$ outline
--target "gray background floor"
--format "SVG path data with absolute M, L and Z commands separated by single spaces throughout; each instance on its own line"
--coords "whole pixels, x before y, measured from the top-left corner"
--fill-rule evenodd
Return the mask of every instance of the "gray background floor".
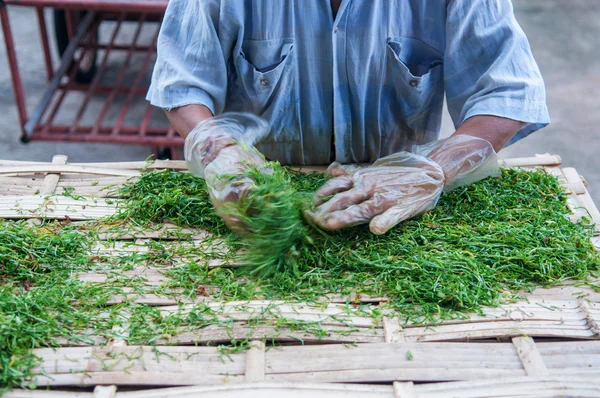
M 600 179 L 598 155 L 600 151 L 600 48 L 600 0 L 514 0 L 516 16 L 527 34 L 546 83 L 548 105 L 552 120 L 551 125 L 501 152 L 502 157 L 531 156 L 536 153 L 555 153 L 562 157 L 564 165 L 576 167 L 588 180 L 595 200 L 600 204 Z M 0 52 L 0 159 L 12 159 L 49 161 L 55 153 L 65 154 L 73 161 L 107 161 L 144 159 L 151 153 L 148 148 L 138 146 L 36 142 L 25 145 L 18 140 L 20 132 L 8 70 L 5 52 L 3 48 Z M 18 51 L 19 61 L 30 108 L 35 105 L 46 83 L 35 13 L 27 8 L 11 7 L 9 10 Z M 447 116 L 443 125 L 443 134 L 449 134 L 454 130 Z M 117 62 L 112 67 L 112 73 L 117 73 L 119 66 Z

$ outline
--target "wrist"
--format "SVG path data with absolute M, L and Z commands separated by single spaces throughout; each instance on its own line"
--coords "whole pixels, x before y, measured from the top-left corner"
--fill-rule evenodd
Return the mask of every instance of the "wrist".
M 498 175 L 499 171 L 497 155 L 492 144 L 484 138 L 463 134 L 456 134 L 451 137 L 428 144 L 416 148 L 416 152 L 422 154 L 440 166 L 444 174 L 444 186 L 446 190 L 451 190 L 460 186 L 467 185 L 489 176 Z

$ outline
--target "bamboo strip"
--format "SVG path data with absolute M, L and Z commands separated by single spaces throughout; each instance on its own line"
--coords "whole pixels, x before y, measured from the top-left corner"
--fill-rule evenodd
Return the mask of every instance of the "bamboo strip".
M 295 398 L 306 396 L 312 398 L 346 398 L 355 396 L 363 398 L 393 398 L 393 386 L 373 385 L 309 383 L 276 383 L 256 382 L 254 383 L 238 383 L 231 385 L 217 385 L 186 387 L 177 387 L 121 392 L 116 393 L 116 398 L 177 398 L 222 397 L 253 398 L 257 397 L 266 398 Z M 32 391 L 16 390 L 5 395 L 10 398 L 49 398 L 62 397 L 63 392 L 66 397 L 88 398 L 94 396 L 90 393 L 75 393 L 64 391 Z
M 499 323 L 487 323 L 456 325 L 450 325 L 460 327 L 455 329 L 441 325 L 432 330 L 427 330 L 427 328 L 405 328 L 405 337 L 406 341 L 430 342 L 433 341 L 447 341 L 476 339 L 506 337 L 516 337 L 524 335 L 536 337 L 550 337 L 590 339 L 595 338 L 595 334 L 591 331 L 587 325 L 557 325 L 552 322 L 540 322 L 520 324 L 515 322 L 503 322 Z
M 110 385 L 112 386 L 96 386 L 94 390 L 93 397 L 96 398 L 115 398 L 116 396 L 117 387 L 114 385 Z
M 227 397 L 246 398 L 262 397 L 267 398 L 295 398 L 303 396 L 319 398 L 345 398 L 351 396 L 370 398 L 414 397 L 423 398 L 444 398 L 448 397 L 463 398 L 490 398 L 505 397 L 509 398 L 563 396 L 571 396 L 597 398 L 600 394 L 600 382 L 595 378 L 583 376 L 551 376 L 540 378 L 526 377 L 498 378 L 468 381 L 418 384 L 396 382 L 392 385 L 339 384 L 327 383 L 293 383 L 289 382 L 277 383 L 269 382 L 225 384 L 220 385 L 147 389 L 136 391 L 116 392 L 116 398 L 197 398 L 212 397 L 223 398 Z M 42 398 L 71 397 L 84 398 L 93 397 L 92 393 L 61 391 L 41 391 L 15 390 L 6 394 L 6 398 Z
M 155 160 L 153 161 L 112 162 L 92 163 L 73 163 L 73 165 L 88 167 L 105 167 L 115 169 L 128 169 L 133 170 L 144 169 L 148 170 L 163 169 L 188 170 L 187 164 L 185 161 L 165 160 Z
M 457 320 L 434 327 L 407 324 L 392 341 L 399 342 L 401 337 L 408 341 L 434 341 L 457 340 L 475 338 L 492 338 L 525 334 L 542 336 L 551 335 L 579 338 L 594 338 L 594 333 L 590 328 L 591 323 L 576 301 L 552 301 L 540 306 L 538 302 L 529 303 L 525 302 L 512 306 L 484 309 L 490 313 L 482 317 L 476 316 L 463 320 Z M 219 313 L 214 318 L 228 327 L 213 325 L 212 328 L 222 328 L 221 334 L 215 330 L 200 329 L 195 332 L 185 331 L 186 326 L 174 340 L 181 344 L 196 342 L 206 342 L 214 338 L 222 338 L 227 335 L 236 336 L 243 336 L 251 330 L 244 325 L 246 321 L 258 322 L 266 325 L 283 320 L 306 323 L 317 322 L 333 334 L 328 339 L 334 338 L 336 328 L 347 331 L 354 330 L 357 341 L 380 341 L 381 336 L 387 336 L 388 340 L 394 335 L 394 323 L 385 317 L 383 325 L 374 324 L 372 318 L 363 312 L 354 313 L 353 309 L 343 305 L 330 304 L 324 308 L 313 308 L 304 304 L 289 304 L 273 301 L 229 302 L 212 302 L 209 295 L 196 298 L 196 302 L 201 302 Z M 116 296 L 110 301 L 113 303 L 133 300 L 154 305 L 165 305 L 160 309 L 164 317 L 175 313 L 179 316 L 185 315 L 194 308 L 194 304 L 170 306 L 166 304 L 190 301 L 191 299 L 168 296 L 155 296 L 151 292 L 140 294 L 128 288 L 123 288 L 125 296 Z M 149 270 L 147 286 L 156 286 L 164 283 L 160 273 Z M 256 338 L 272 337 L 277 340 L 283 337 L 273 328 L 260 329 L 268 335 L 260 336 L 258 330 L 254 330 Z M 91 281 L 107 281 L 106 276 L 99 274 L 79 274 L 80 279 Z M 145 270 L 140 269 L 126 272 L 131 277 L 143 277 Z M 314 335 L 310 341 L 318 340 Z M 590 311 L 590 317 L 596 316 Z M 396 326 L 400 323 L 395 319 Z M 360 329 L 366 330 L 366 335 Z M 591 311 L 598 311 L 592 307 Z
M 455 369 L 468 369 L 482 367 L 488 369 L 502 369 L 522 370 L 521 363 L 514 348 L 508 344 L 464 343 L 375 343 L 371 344 L 361 344 L 341 350 L 338 345 L 295 347 L 284 347 L 268 350 L 267 355 L 267 374 L 280 374 L 340 370 L 354 370 L 371 368 L 382 369 L 390 368 L 423 369 L 436 368 L 442 365 Z
M 180 303 L 205 302 L 211 299 L 210 297 L 203 298 L 199 298 L 192 300 L 186 297 L 176 296 L 178 297 L 168 297 L 163 295 L 159 295 L 151 293 L 147 293 L 141 294 L 132 292 L 127 294 L 117 294 L 110 297 L 105 304 L 112 305 L 128 302 L 132 302 L 153 306 L 174 305 Z
M 115 270 L 111 272 L 102 273 L 92 272 L 81 273 L 77 274 L 77 280 L 99 283 L 105 282 L 113 276 L 121 278 L 125 277 L 134 278 L 141 278 L 145 279 L 145 284 L 160 285 L 170 280 L 170 279 L 155 269 L 147 268 L 138 269 L 140 268 L 128 271 Z
M 600 377 L 600 368 L 585 368 L 578 367 L 574 368 L 552 369 L 549 369 L 549 374 L 552 375 L 577 376 L 591 376 Z
M 598 321 L 594 315 L 595 312 L 593 308 L 593 304 L 588 301 L 581 299 L 578 300 L 580 308 L 585 315 L 588 325 L 590 329 L 595 337 L 600 337 L 600 327 Z
M 266 340 L 271 342 L 305 344 L 312 343 L 320 344 L 339 343 L 377 343 L 384 342 L 383 330 L 378 329 L 360 330 L 340 325 L 322 325 L 316 330 L 307 332 L 284 326 L 261 325 L 250 327 L 240 323 L 228 328 L 218 325 L 210 325 L 205 328 L 183 331 L 170 338 L 161 338 L 156 340 L 156 344 L 211 344 L 228 343 L 234 340 Z
M 458 370 L 439 367 L 441 368 L 419 369 L 408 369 L 404 368 L 394 369 L 370 369 L 348 370 L 282 374 L 270 375 L 266 375 L 266 381 L 280 382 L 285 381 L 333 382 L 344 382 L 350 380 L 354 382 L 378 382 L 409 381 L 420 382 L 443 381 L 452 381 L 466 379 L 472 379 L 498 377 L 516 377 L 525 375 L 524 370 L 507 370 L 478 368 L 465 370 Z
M 358 304 L 363 303 L 380 303 L 389 301 L 386 297 L 371 297 L 365 294 L 358 294 L 354 292 L 347 295 L 331 294 L 324 296 L 329 300 L 334 303 L 354 303 Z
M 403 332 L 403 328 L 401 327 L 398 319 L 394 318 L 384 317 L 383 320 L 383 325 L 385 337 L 385 341 L 388 343 L 403 342 L 405 341 Z
M 80 392 L 64 391 L 51 391 L 29 390 L 25 390 L 15 389 L 2 396 L 5 398 L 64 398 L 94 398 L 93 393 Z
M 117 325 L 113 326 L 111 335 L 114 336 L 111 340 L 111 345 L 119 347 L 127 345 L 126 340 L 130 335 L 129 331 L 130 325 L 129 321 L 130 317 L 130 313 L 125 310 L 120 310 L 119 315 L 124 321 L 122 325 Z
M 40 195 L 18 197 L 0 196 L 0 218 L 36 218 L 40 217 L 52 219 L 64 219 L 68 217 L 73 220 L 85 220 L 112 215 L 116 211 L 115 206 L 116 202 L 108 203 L 103 199 L 83 199 L 77 200 L 69 197 L 57 196 L 45 197 Z
M 83 178 L 76 175 L 70 175 L 66 174 L 59 182 L 59 186 L 65 187 L 80 188 L 102 187 L 102 188 L 114 186 L 116 188 L 125 183 L 137 179 L 137 177 L 130 177 L 106 176 L 96 175 Z
M 243 381 L 243 376 L 237 375 L 207 375 L 196 372 L 188 372 L 183 371 L 179 372 L 90 372 L 83 374 L 63 374 L 48 376 L 43 375 L 37 376 L 37 384 L 39 387 L 56 386 L 93 386 L 101 384 L 130 385 L 146 386 L 161 385 L 167 386 L 190 385 L 206 385 L 228 383 L 238 383 Z
M 577 199 L 580 205 L 589 211 L 589 215 L 586 215 L 588 218 L 591 217 L 592 221 L 595 225 L 596 231 L 600 231 L 600 212 L 593 201 L 587 189 L 584 194 L 577 195 Z
M 568 367 L 572 368 L 576 367 L 589 368 L 595 368 L 600 367 L 600 358 L 597 356 L 591 356 L 587 353 L 581 353 L 575 354 L 563 355 L 559 357 L 550 356 L 545 358 L 544 362 L 548 369 L 555 368 Z
M 367 315 L 371 310 L 364 308 L 360 311 L 366 315 L 354 315 L 354 310 L 344 305 L 335 304 L 331 304 L 324 307 L 316 308 L 306 304 L 300 303 L 288 303 L 281 301 L 254 301 L 211 302 L 207 305 L 212 309 L 217 310 L 224 316 L 240 320 L 245 320 L 259 316 L 272 316 L 276 317 L 287 316 L 297 316 L 297 319 L 313 320 L 318 319 L 329 319 L 348 320 L 362 324 L 354 326 L 365 326 L 369 327 L 374 326 L 373 319 Z M 187 305 L 182 307 L 178 306 L 165 307 L 161 309 L 162 316 L 177 312 L 180 315 L 187 315 L 196 307 L 193 305 Z M 368 323 L 362 323 L 364 319 L 369 319 Z
M 566 186 L 570 189 L 577 195 L 586 193 L 586 189 L 582 180 L 578 172 L 574 168 L 570 167 L 562 168 L 562 170 L 567 182 Z
M 600 391 L 600 382 L 588 377 L 571 377 L 567 378 L 551 376 L 541 378 L 525 377 L 506 379 L 490 379 L 475 381 L 424 384 L 415 386 L 420 398 L 444 398 L 449 396 L 462 398 L 481 397 L 511 397 L 536 396 L 540 397 L 557 396 L 573 396 L 590 397 L 597 396 Z M 582 385 L 587 392 L 581 392 Z
M 156 225 L 152 227 L 144 226 L 146 227 L 132 226 L 104 227 L 98 230 L 98 240 L 118 240 L 145 239 L 178 240 L 178 239 L 195 240 L 206 240 L 212 236 L 208 231 L 202 229 L 186 228 L 182 228 L 170 223 L 166 223 L 161 225 Z
M 417 395 L 414 384 L 413 382 L 393 382 L 394 394 L 394 398 L 417 398 Z
M 245 378 L 246 382 L 260 382 L 265 380 L 265 344 L 261 341 L 253 341 L 250 343 L 251 347 L 247 352 L 245 359 Z
M 73 196 L 77 197 L 82 196 L 88 198 L 105 198 L 118 199 L 119 197 L 118 192 L 112 190 L 106 189 L 102 186 L 88 187 L 70 187 L 67 185 L 63 186 L 59 185 L 57 188 L 56 193 L 60 195 L 67 194 L 68 191 L 68 196 Z
M 558 356 L 570 354 L 583 354 L 600 355 L 600 341 L 564 341 L 559 344 L 551 343 L 542 343 L 544 342 L 537 343 L 538 350 L 544 359 L 551 356 Z
M 536 154 L 535 157 L 514 158 L 506 159 L 500 159 L 500 165 L 504 167 L 511 167 L 552 166 L 557 166 L 561 164 L 561 159 L 558 155 L 542 154 Z
M 527 375 L 538 377 L 548 375 L 548 371 L 544 362 L 539 352 L 538 351 L 534 341 L 529 337 L 516 337 L 512 339 L 512 341 L 518 354 Z
M 0 176 L 0 186 L 6 186 L 10 185 L 18 187 L 31 187 L 36 185 L 40 187 L 43 182 L 45 176 L 41 175 L 36 177 L 12 177 Z
M 39 192 L 39 188 L 35 187 L 27 188 L 1 187 L 0 185 L 0 196 L 27 196 L 34 195 Z
M 150 251 L 149 242 L 151 241 L 140 239 L 133 241 L 100 241 L 90 249 L 90 254 L 95 254 L 114 255 L 122 253 L 147 253 Z
M 524 376 L 526 372 L 522 365 L 517 351 L 511 343 L 387 343 L 350 346 L 342 345 L 298 346 L 280 347 L 264 352 L 261 342 L 249 353 L 230 353 L 230 360 L 222 361 L 218 349 L 209 347 L 176 347 L 108 346 L 104 348 L 60 348 L 56 350 L 44 349 L 34 350 L 35 354 L 43 358 L 43 363 L 38 370 L 46 375 L 39 377 L 42 385 L 89 385 L 109 383 L 117 385 L 184 385 L 235 382 L 260 379 L 262 369 L 266 381 L 291 381 L 368 382 L 468 380 L 506 376 Z M 551 343 L 540 343 L 540 355 L 558 349 L 560 354 L 555 355 L 551 375 L 560 371 L 566 374 L 588 373 L 592 375 L 599 374 L 600 370 L 584 368 L 585 362 L 560 362 L 560 358 L 573 357 L 590 346 L 594 363 L 600 360 L 600 353 L 596 352 L 600 342 L 581 342 L 565 345 L 561 342 Z M 526 365 L 527 372 L 533 372 L 531 365 Z M 193 377 L 201 372 L 203 377 Z
M 0 167 L 0 175 L 21 174 L 50 173 L 77 173 L 82 174 L 105 175 L 116 176 L 133 177 L 141 175 L 140 171 L 136 170 L 116 169 L 107 168 L 106 166 L 101 167 L 68 165 L 50 164 L 44 164 L 40 165 L 28 165 L 10 166 Z
M 39 194 L 45 196 L 54 193 L 60 178 L 60 173 L 52 173 L 47 175 L 44 179 L 42 186 L 41 186 Z M 52 160 L 52 164 L 59 165 L 65 165 L 67 162 L 67 156 L 61 155 L 55 155 Z

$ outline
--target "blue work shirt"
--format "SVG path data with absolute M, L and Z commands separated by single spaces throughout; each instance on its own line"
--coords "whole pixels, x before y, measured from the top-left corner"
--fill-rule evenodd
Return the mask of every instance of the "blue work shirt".
M 288 164 L 328 164 L 334 159 L 343 163 L 366 162 L 439 138 L 444 92 L 450 114 L 456 127 L 474 115 L 493 115 L 526 122 L 513 141 L 523 137 L 549 123 L 543 82 L 526 37 L 515 19 L 511 0 L 343 0 L 335 18 L 329 0 L 170 0 L 158 40 L 158 55 L 147 99 L 154 105 L 167 109 L 193 104 L 205 104 L 215 115 L 227 111 L 250 111 L 270 121 L 271 133 L 257 147 L 269 158 Z M 335 159 L 331 155 L 333 139 L 335 144 Z

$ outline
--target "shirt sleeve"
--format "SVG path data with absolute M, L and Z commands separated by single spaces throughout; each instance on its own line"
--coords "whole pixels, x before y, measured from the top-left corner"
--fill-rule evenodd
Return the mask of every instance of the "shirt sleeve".
M 509 143 L 512 143 L 547 125 L 550 121 L 546 104 L 544 83 L 539 69 L 533 57 L 527 38 L 514 16 L 511 0 L 449 0 L 447 11 L 446 36 L 446 50 L 444 64 L 445 85 L 449 112 L 456 127 L 460 126 L 466 119 L 478 115 L 489 115 L 509 118 L 527 123 Z
M 222 113 L 225 103 L 227 84 L 226 60 L 217 29 L 219 25 L 220 0 L 171 0 L 168 4 L 157 42 L 157 57 L 152 76 L 151 84 L 146 99 L 155 106 L 166 109 L 170 109 L 192 104 L 200 104 L 209 108 L 213 114 Z

